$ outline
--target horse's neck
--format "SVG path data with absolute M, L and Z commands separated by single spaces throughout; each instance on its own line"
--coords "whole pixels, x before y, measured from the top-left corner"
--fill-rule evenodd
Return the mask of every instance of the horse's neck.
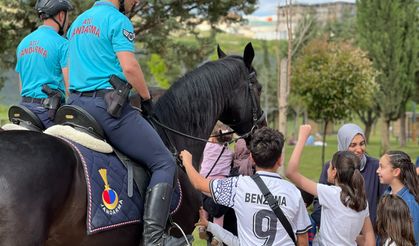
M 224 105 L 223 99 L 221 97 L 215 98 L 209 91 L 208 93 L 202 92 L 201 96 L 183 94 L 185 95 L 180 98 L 163 99 L 163 103 L 158 103 L 156 110 L 156 114 L 162 123 L 174 129 L 191 136 L 207 140 L 212 132 L 214 126 L 222 112 Z M 179 152 L 185 149 L 191 152 L 194 158 L 194 163 L 198 163 L 200 160 L 205 146 L 205 142 L 196 140 L 183 136 L 166 131 L 160 127 L 158 131 L 163 140 L 169 149 L 173 150 L 172 143 Z M 174 97 L 177 92 L 172 92 L 164 96 Z M 171 110 L 164 110 L 160 107 L 167 107 Z M 177 90 L 181 90 L 183 88 L 177 88 Z

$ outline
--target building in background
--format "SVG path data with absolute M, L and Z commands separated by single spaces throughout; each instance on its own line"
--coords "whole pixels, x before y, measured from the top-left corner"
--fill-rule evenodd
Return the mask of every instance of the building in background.
M 323 26 L 330 22 L 339 21 L 345 18 L 350 17 L 354 17 L 356 14 L 356 3 L 342 2 L 323 3 L 317 4 L 292 4 L 292 10 L 291 21 L 292 31 L 294 32 L 297 27 L 299 22 L 309 15 L 314 16 L 315 19 L 318 25 Z M 285 6 L 279 6 L 277 10 L 277 16 L 279 21 L 277 21 L 277 31 L 279 39 L 287 39 L 288 31 L 287 32 L 286 18 L 285 14 L 289 9 L 289 5 Z
M 289 7 L 288 5 L 277 7 L 277 16 L 264 16 L 266 17 L 249 16 L 245 17 L 245 23 L 237 24 L 222 24 L 217 27 L 227 33 L 242 35 L 249 38 L 269 40 L 282 39 L 287 39 L 288 33 L 286 23 L 286 16 L 285 14 Z M 308 15 L 313 15 L 320 26 L 332 21 L 338 21 L 348 17 L 352 17 L 356 15 L 356 4 L 348 2 L 339 1 L 335 2 L 312 4 L 305 4 L 293 3 L 292 8 L 291 25 L 293 33 L 297 27 L 299 22 Z M 204 23 L 198 28 L 203 31 L 211 29 L 209 25 Z

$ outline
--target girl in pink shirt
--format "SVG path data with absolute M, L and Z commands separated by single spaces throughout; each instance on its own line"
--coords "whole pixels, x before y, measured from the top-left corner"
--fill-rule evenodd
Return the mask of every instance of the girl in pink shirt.
M 222 135 L 224 133 L 231 131 L 228 126 L 225 125 L 218 121 L 214 128 L 208 143 L 206 145 L 203 154 L 203 161 L 202 159 L 200 174 L 211 179 L 227 177 L 230 173 L 231 168 L 233 160 L 234 154 L 228 147 L 227 145 L 232 138 L 232 134 Z M 223 227 L 223 222 L 224 216 L 216 218 L 215 216 L 212 222 Z M 205 237 L 205 228 L 199 228 L 200 234 L 200 238 Z M 216 245 L 221 241 L 214 237 L 212 245 Z M 208 218 L 208 214 L 204 209 L 204 213 L 207 219 Z

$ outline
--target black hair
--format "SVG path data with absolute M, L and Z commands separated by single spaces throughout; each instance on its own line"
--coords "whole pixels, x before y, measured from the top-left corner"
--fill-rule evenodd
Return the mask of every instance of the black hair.
M 232 129 L 226 125 L 219 121 L 218 120 L 211 134 L 211 136 L 217 137 L 216 138 L 218 143 L 222 144 L 227 143 L 232 140 L 233 136 L 233 133 L 229 134 L 224 134 L 232 131 Z
M 400 168 L 400 174 L 399 179 L 402 184 L 407 187 L 409 191 L 415 198 L 416 202 L 419 202 L 419 178 L 417 175 L 415 168 L 408 154 L 402 151 L 388 151 L 384 154 L 389 157 L 390 163 L 393 168 Z
M 252 134 L 252 138 L 250 142 L 249 148 L 253 159 L 258 167 L 266 168 L 270 168 L 274 166 L 277 161 L 281 156 L 284 143 L 284 138 L 283 134 L 276 130 L 270 128 L 265 127 L 258 129 Z

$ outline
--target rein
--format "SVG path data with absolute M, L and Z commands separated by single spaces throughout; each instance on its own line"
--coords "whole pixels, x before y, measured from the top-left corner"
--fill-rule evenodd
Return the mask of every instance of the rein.
M 250 130 L 244 134 L 225 143 L 226 146 L 240 139 L 248 138 L 265 118 L 265 115 L 263 111 L 260 112 L 258 108 L 256 96 L 254 90 L 254 84 L 257 83 L 256 74 L 253 70 L 248 76 L 248 85 L 249 91 L 251 98 L 252 116 L 252 120 L 253 124 Z M 155 126 L 155 124 L 163 128 L 166 138 L 167 138 L 172 149 L 171 151 L 179 166 L 185 171 L 183 164 L 179 157 L 179 153 L 172 140 L 166 132 L 169 131 L 176 134 L 186 138 L 201 142 L 207 143 L 211 142 L 209 140 L 197 137 L 181 132 L 170 127 L 166 125 L 159 121 L 155 116 L 151 115 L 152 116 L 148 116 L 149 121 Z M 207 175 L 208 176 L 211 172 L 220 158 L 225 149 L 225 145 L 223 149 Z M 212 137 L 216 137 L 235 133 L 236 131 L 233 130 L 225 133 L 221 133 L 216 135 L 212 135 Z M 245 122 L 237 124 L 231 125 L 227 124 L 231 127 L 238 126 L 247 123 Z M 259 112 L 260 116 L 258 117 Z
M 215 166 L 218 162 L 224 152 L 226 148 L 226 145 L 223 145 L 223 148 L 216 160 L 209 171 L 206 175 L 205 178 L 209 178 L 208 177 L 211 173 L 213 170 Z

